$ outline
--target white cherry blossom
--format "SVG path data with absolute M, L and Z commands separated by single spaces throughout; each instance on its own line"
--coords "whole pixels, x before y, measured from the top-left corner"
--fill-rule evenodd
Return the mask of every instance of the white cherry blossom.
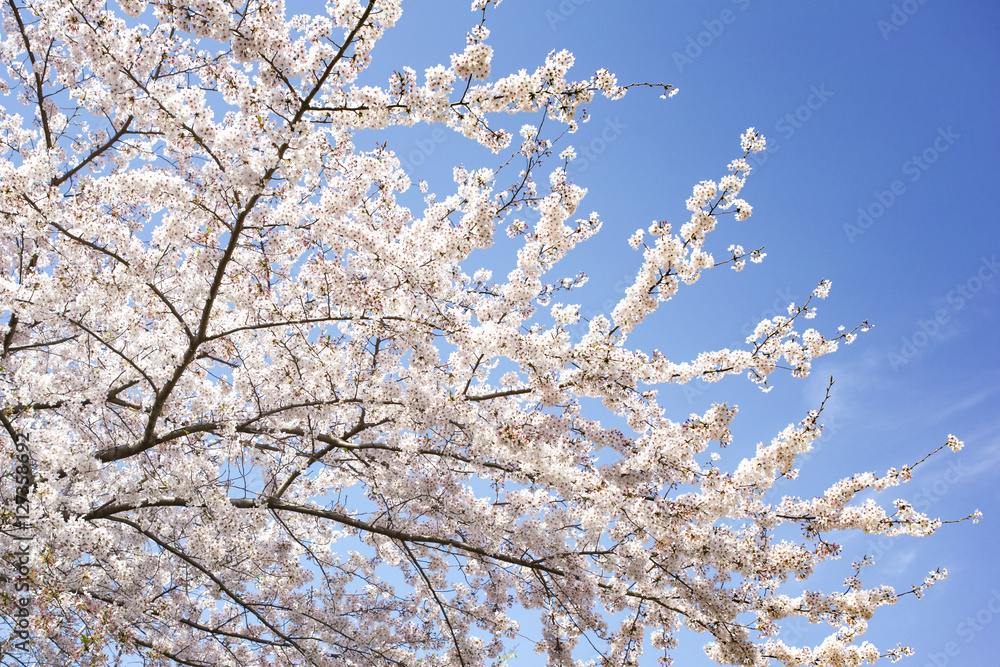
M 808 376 L 815 360 L 854 340 L 856 329 L 827 334 L 802 324 L 831 289 L 823 280 L 806 302 L 759 323 L 739 349 L 720 349 L 677 360 L 629 345 L 629 336 L 667 301 L 715 267 L 762 261 L 764 253 L 719 239 L 752 215 L 745 199 L 750 153 L 765 150 L 765 138 L 750 127 L 721 177 L 694 185 L 683 222 L 655 221 L 629 238 L 638 266 L 620 301 L 607 313 L 586 318 L 574 294 L 588 276 L 563 272 L 560 262 L 601 230 L 601 216 L 581 209 L 588 190 L 571 179 L 575 151 L 557 140 L 578 127 L 596 94 L 617 101 L 633 88 L 605 69 L 577 76 L 568 51 L 553 51 L 532 69 L 497 74 L 487 22 L 501 0 L 473 0 L 469 31 L 450 58 L 419 73 L 401 62 L 387 80 L 369 75 L 373 52 L 401 17 L 402 0 L 331 0 L 320 15 L 288 16 L 281 0 L 10 1 L 0 9 L 4 26 L 0 174 L 0 440 L 8 465 L 1 480 L 4 554 L 15 553 L 17 494 L 30 508 L 31 658 L 40 664 L 222 665 L 487 665 L 502 660 L 511 642 L 528 636 L 553 665 L 572 664 L 583 642 L 598 648 L 605 665 L 636 664 L 646 639 L 669 653 L 682 627 L 707 634 L 709 656 L 725 664 L 856 665 L 907 653 L 906 646 L 883 651 L 862 639 L 878 608 L 922 593 L 946 575 L 941 569 L 906 591 L 862 582 L 862 562 L 847 570 L 844 591 L 788 590 L 841 552 L 832 531 L 926 536 L 945 524 L 900 499 L 881 504 L 869 494 L 905 484 L 919 463 L 843 479 L 817 498 L 764 500 L 777 481 L 797 475 L 796 464 L 822 433 L 822 403 L 739 462 L 726 456 L 737 407 L 721 403 L 686 418 L 657 394 L 662 386 L 745 374 L 765 390 L 776 371 Z M 420 123 L 462 135 L 497 154 L 495 164 L 456 167 L 445 193 L 412 186 L 394 144 L 354 141 L 358 133 Z M 818 646 L 791 646 L 781 638 L 780 623 L 793 617 L 828 624 L 832 634 Z M 475 264 L 503 229 L 519 249 L 503 270 Z M 4 563 L 2 617 L 11 628 L 11 562 Z M 621 418 L 620 428 L 600 421 L 590 398 Z M 940 449 L 960 450 L 962 442 L 950 434 Z

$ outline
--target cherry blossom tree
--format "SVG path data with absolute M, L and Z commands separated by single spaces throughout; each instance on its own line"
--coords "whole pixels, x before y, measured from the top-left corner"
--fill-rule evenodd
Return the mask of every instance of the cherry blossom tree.
M 735 244 L 711 254 L 710 234 L 752 214 L 740 192 L 765 139 L 750 128 L 718 180 L 696 184 L 682 225 L 659 220 L 630 238 L 642 264 L 613 312 L 584 321 L 570 295 L 586 278 L 558 273 L 559 262 L 601 227 L 598 215 L 578 213 L 585 190 L 567 178 L 572 135 L 595 96 L 619 99 L 637 85 L 671 95 L 671 85 L 622 84 L 606 69 L 574 79 L 572 54 L 554 51 L 533 71 L 494 75 L 487 19 L 501 0 L 475 0 L 464 50 L 421 74 L 401 65 L 387 83 L 367 80 L 373 49 L 401 17 L 400 0 L 330 0 L 320 16 L 288 16 L 281 0 L 4 0 L 0 262 L 0 419 L 3 441 L 3 656 L 48 665 L 499 665 L 514 642 L 564 666 L 586 652 L 605 665 L 636 665 L 650 645 L 667 660 L 682 628 L 707 634 L 709 657 L 723 664 L 856 665 L 907 649 L 879 649 L 861 639 L 875 610 L 935 582 L 941 570 L 910 591 L 861 584 L 862 561 L 847 568 L 843 590 L 786 595 L 786 582 L 808 580 L 818 565 L 839 555 L 835 531 L 928 536 L 942 524 L 899 499 L 886 509 L 863 495 L 908 481 L 913 466 L 843 479 L 813 500 L 763 498 L 821 433 L 822 403 L 728 469 L 720 461 L 737 408 L 723 404 L 676 422 L 655 387 L 744 374 L 763 388 L 777 370 L 805 377 L 814 359 L 854 340 L 855 330 L 822 334 L 804 325 L 831 286 L 824 280 L 806 302 L 759 324 L 742 349 L 721 349 L 681 362 L 628 346 L 633 329 L 705 270 L 764 258 Z M 493 168 L 454 169 L 454 185 L 439 197 L 412 183 L 389 143 L 352 143 L 359 131 L 435 123 L 495 152 Z M 518 244 L 516 268 L 502 276 L 462 267 L 504 231 Z M 782 622 L 798 617 L 830 625 L 832 635 L 818 647 L 794 647 L 781 640 Z M 620 429 L 582 409 L 598 398 Z M 30 642 L 16 612 L 24 598 L 30 605 Z M 528 119 L 517 134 L 505 125 L 509 113 Z M 537 620 L 529 633 L 517 619 Z

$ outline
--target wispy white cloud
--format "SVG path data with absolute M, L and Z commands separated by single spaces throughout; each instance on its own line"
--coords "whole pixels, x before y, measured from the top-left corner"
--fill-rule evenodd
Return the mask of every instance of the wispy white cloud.
M 917 558 L 918 554 L 918 550 L 913 548 L 904 550 L 896 550 L 888 555 L 884 568 L 886 571 L 898 574 L 903 574 Z
M 970 392 L 962 397 L 959 401 L 952 404 L 937 411 L 936 416 L 943 420 L 977 406 L 983 403 L 988 399 L 1000 393 L 1000 383 L 994 378 L 984 377 L 976 378 L 976 384 L 981 385 L 977 387 L 970 387 Z

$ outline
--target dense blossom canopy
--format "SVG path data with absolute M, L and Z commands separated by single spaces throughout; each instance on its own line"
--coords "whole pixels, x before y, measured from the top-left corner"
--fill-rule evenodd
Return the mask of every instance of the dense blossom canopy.
M 633 282 L 612 312 L 583 321 L 569 294 L 586 279 L 557 273 L 558 262 L 601 228 L 599 216 L 577 212 L 586 191 L 566 178 L 572 147 L 555 155 L 552 128 L 573 133 L 595 95 L 618 100 L 629 90 L 607 71 L 573 79 L 571 53 L 554 51 L 535 70 L 495 76 L 486 17 L 501 0 L 476 0 L 464 51 L 422 73 L 401 66 L 383 86 L 364 78 L 374 48 L 401 16 L 400 0 L 330 0 L 320 16 L 287 16 L 281 0 L 4 0 L 0 183 L 0 410 L 5 458 L 2 548 L 8 556 L 18 551 L 17 530 L 30 533 L 31 645 L 39 664 L 99 664 L 120 655 L 147 665 L 491 665 L 528 634 L 553 666 L 595 654 L 608 665 L 638 664 L 645 642 L 668 655 L 681 627 L 708 634 L 710 657 L 726 664 L 855 665 L 887 654 L 861 639 L 873 611 L 902 595 L 887 586 L 863 587 L 857 562 L 840 592 L 783 594 L 783 583 L 808 579 L 818 564 L 839 555 L 832 531 L 927 535 L 941 525 L 901 500 L 887 510 L 862 495 L 907 481 L 911 467 L 844 479 L 819 497 L 765 502 L 764 496 L 820 434 L 821 404 L 727 472 L 717 462 L 737 409 L 724 403 L 679 422 L 658 402 L 655 386 L 744 374 L 763 387 L 778 368 L 805 377 L 814 359 L 854 340 L 853 330 L 827 336 L 804 326 L 831 285 L 822 281 L 808 301 L 757 325 L 743 349 L 711 351 L 682 362 L 628 347 L 629 334 L 664 303 L 710 268 L 764 259 L 734 244 L 716 260 L 705 243 L 721 222 L 747 220 L 752 207 L 739 196 L 764 138 L 751 127 L 720 179 L 695 185 L 683 224 L 656 221 L 628 241 L 643 257 Z M 358 130 L 437 123 L 498 153 L 496 168 L 454 169 L 454 189 L 437 197 L 422 182 L 423 209 L 389 144 L 363 151 L 351 142 Z M 463 269 L 469 255 L 505 231 L 519 243 L 516 267 L 505 276 Z M 831 625 L 832 635 L 818 647 L 793 647 L 780 640 L 780 622 L 795 616 Z M 15 568 L 6 565 L 1 615 L 15 628 Z M 15 515 L 15 468 L 28 478 L 30 522 Z M 612 428 L 581 409 L 587 398 L 598 400 L 628 427 Z M 534 121 L 515 131 L 504 127 L 509 113 Z M 527 614 L 539 622 L 529 633 L 518 624 Z M 13 631 L 0 651 L 14 651 Z

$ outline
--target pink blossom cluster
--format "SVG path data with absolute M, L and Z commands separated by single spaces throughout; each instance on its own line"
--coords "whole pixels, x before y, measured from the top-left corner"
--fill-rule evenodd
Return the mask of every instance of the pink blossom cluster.
M 854 340 L 856 329 L 826 335 L 802 325 L 831 287 L 823 280 L 806 302 L 759 323 L 740 349 L 710 350 L 685 361 L 630 346 L 628 337 L 680 289 L 716 266 L 761 261 L 765 253 L 730 243 L 723 262 L 712 256 L 714 239 L 753 211 L 740 196 L 764 138 L 751 127 L 723 177 L 694 185 L 684 223 L 654 222 L 628 240 L 643 255 L 634 279 L 610 314 L 585 318 L 570 296 L 588 277 L 561 273 L 561 261 L 602 229 L 599 215 L 580 211 L 587 190 L 571 180 L 575 150 L 554 148 L 562 131 L 574 132 L 597 94 L 618 100 L 631 88 L 605 69 L 575 80 L 569 51 L 553 51 L 533 70 L 497 76 L 485 21 L 501 0 L 472 1 L 478 20 L 445 63 L 418 72 L 401 64 L 385 83 L 369 75 L 372 53 L 401 17 L 402 0 L 330 0 L 322 14 L 288 16 L 281 0 L 35 0 L 4 3 L 0 124 L 0 438 L 6 455 L 29 434 L 33 660 L 49 665 L 138 660 L 150 665 L 495 665 L 524 635 L 554 665 L 572 664 L 584 644 L 598 648 L 606 665 L 637 665 L 647 641 L 669 654 L 683 627 L 709 636 L 708 656 L 724 664 L 855 665 L 905 654 L 905 646 L 883 652 L 861 639 L 876 609 L 943 579 L 941 570 L 908 591 L 862 585 L 859 564 L 840 592 L 786 592 L 842 551 L 829 534 L 846 529 L 882 535 L 930 535 L 943 524 L 901 499 L 882 506 L 870 496 L 908 482 L 915 466 L 845 478 L 814 499 L 764 500 L 820 436 L 822 404 L 744 458 L 722 467 L 737 407 L 721 403 L 686 417 L 658 393 L 664 386 L 745 374 L 763 388 L 778 370 L 807 377 L 815 360 Z M 441 125 L 503 155 L 493 166 L 457 166 L 440 195 L 422 182 L 417 193 L 388 140 L 373 147 L 357 133 L 420 123 Z M 781 622 L 796 618 L 828 624 L 832 634 L 820 646 L 790 646 L 781 639 Z M 471 266 L 505 229 L 517 256 L 501 271 Z M 13 554 L 9 514 L 1 515 L 0 549 Z M 13 504 L 12 474 L 0 478 L 4 508 Z M 506 117 L 526 113 L 516 144 Z M 2 589 L 0 615 L 10 625 L 10 590 Z M 622 420 L 609 426 L 598 404 Z M 963 446 L 952 434 L 940 449 Z

